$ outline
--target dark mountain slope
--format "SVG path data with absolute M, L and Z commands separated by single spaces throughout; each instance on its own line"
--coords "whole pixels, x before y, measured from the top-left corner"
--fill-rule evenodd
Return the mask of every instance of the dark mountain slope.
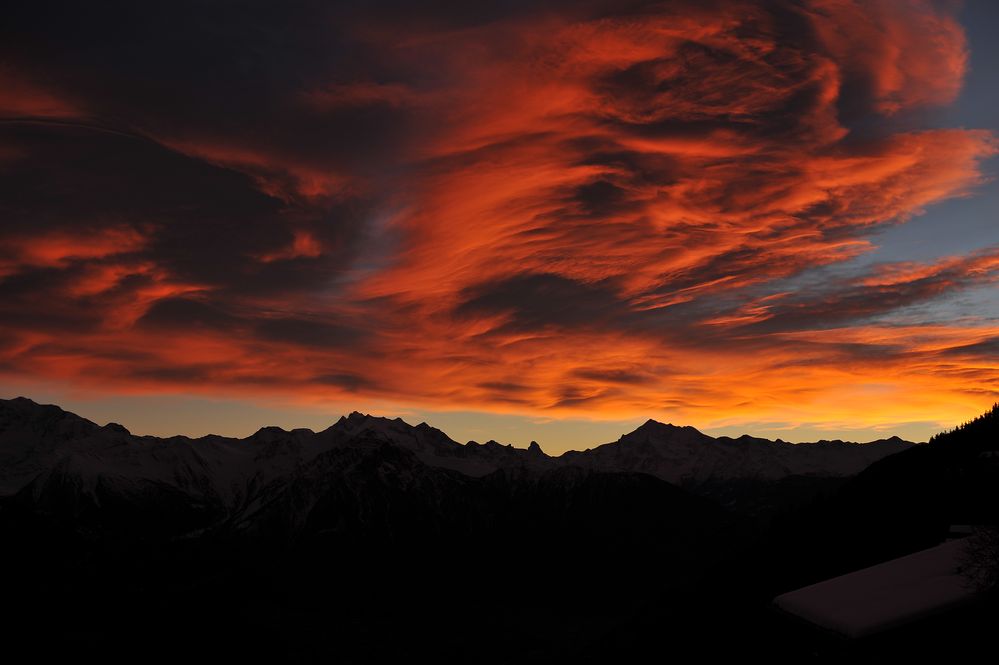
M 773 548 L 783 552 L 791 564 L 783 568 L 789 588 L 892 558 L 942 542 L 952 524 L 995 524 L 999 515 L 999 461 L 995 456 L 999 446 L 999 408 L 993 408 L 988 413 L 952 431 L 935 436 L 929 443 L 880 460 L 846 483 L 840 491 L 777 529 Z
M 966 425 L 934 437 L 928 444 L 884 458 L 830 493 L 783 516 L 762 533 L 737 543 L 712 569 L 712 573 L 661 596 L 616 629 L 597 638 L 592 648 L 595 662 L 642 660 L 659 647 L 658 628 L 667 624 L 696 650 L 698 659 L 713 663 L 753 655 L 772 663 L 862 663 L 923 662 L 980 656 L 994 650 L 994 627 L 999 616 L 999 596 L 994 590 L 963 610 L 935 617 L 857 643 L 818 634 L 779 615 L 770 604 L 775 595 L 939 544 L 947 536 L 949 524 L 999 524 L 999 406 Z

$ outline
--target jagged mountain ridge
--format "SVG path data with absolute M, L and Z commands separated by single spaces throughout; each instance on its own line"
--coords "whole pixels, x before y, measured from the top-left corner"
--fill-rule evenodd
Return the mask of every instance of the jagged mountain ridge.
M 744 435 L 738 438 L 707 436 L 691 426 L 681 427 L 650 420 L 636 430 L 621 437 L 619 441 L 582 452 L 570 451 L 560 457 L 566 462 L 606 470 L 624 470 L 648 473 L 675 484 L 695 487 L 708 482 L 741 479 L 773 481 L 792 476 L 845 477 L 855 475 L 877 460 L 915 445 L 896 437 L 861 444 L 837 440 L 795 444 Z
M 76 475 L 82 487 L 95 487 L 99 479 L 170 487 L 233 508 L 248 500 L 249 493 L 291 473 L 327 451 L 364 442 L 386 443 L 407 450 L 427 466 L 455 471 L 467 476 L 481 477 L 505 468 L 525 468 L 540 472 L 570 465 L 600 472 L 644 472 L 677 485 L 696 486 L 703 483 L 740 479 L 772 481 L 790 476 L 847 477 L 859 472 L 875 461 L 915 445 L 895 437 L 864 444 L 835 441 L 795 444 L 743 436 L 737 439 L 710 437 L 691 427 L 680 427 L 651 420 L 619 440 L 584 451 L 570 451 L 558 457 L 547 456 L 535 442 L 526 450 L 494 442 L 461 444 L 424 422 L 412 427 L 404 421 L 351 413 L 321 432 L 265 427 L 244 440 L 213 435 L 196 439 L 180 436 L 165 438 L 131 435 L 125 427 L 112 423 L 103 427 L 52 405 L 40 405 L 26 398 L 0 401 L 0 495 L 17 493 L 31 483 L 37 492 L 53 473 Z

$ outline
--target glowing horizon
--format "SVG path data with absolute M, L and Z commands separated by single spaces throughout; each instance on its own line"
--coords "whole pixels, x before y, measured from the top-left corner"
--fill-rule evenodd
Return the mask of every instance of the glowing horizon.
M 441 411 L 407 408 L 386 404 L 372 404 L 359 408 L 346 404 L 317 407 L 226 399 L 200 399 L 182 395 L 112 396 L 77 395 L 55 391 L 36 393 L 34 398 L 26 394 L 0 395 L 0 399 L 27 397 L 41 404 L 52 404 L 103 426 L 113 422 L 126 427 L 132 434 L 165 437 L 179 435 L 194 438 L 210 435 L 245 438 L 264 427 L 277 426 L 289 431 L 300 427 L 320 432 L 353 411 L 389 419 L 400 418 L 411 426 L 424 422 L 440 430 L 459 443 L 494 441 L 526 449 L 532 441 L 538 443 L 547 454 L 557 456 L 569 450 L 580 451 L 613 442 L 642 425 L 648 418 L 617 419 L 545 418 L 475 411 Z M 795 443 L 837 439 L 862 443 L 898 436 L 908 441 L 925 442 L 932 435 L 958 424 L 923 421 L 876 427 L 857 426 L 849 423 L 825 423 L 806 425 L 790 422 L 749 423 L 748 428 L 741 425 L 700 426 L 692 423 L 672 422 L 668 424 L 693 427 L 710 436 L 738 438 L 743 435 Z

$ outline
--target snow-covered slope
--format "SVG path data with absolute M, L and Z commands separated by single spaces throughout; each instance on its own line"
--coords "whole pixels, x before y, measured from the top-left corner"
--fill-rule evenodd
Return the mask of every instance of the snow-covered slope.
M 26 398 L 21 397 L 11 400 L 0 400 L 0 496 L 14 493 L 40 473 L 51 467 L 60 459 L 76 451 L 97 450 L 110 444 L 113 439 L 120 437 L 124 428 L 114 425 L 104 428 L 52 405 L 40 405 Z
M 914 445 L 895 437 L 863 444 L 838 441 L 825 441 L 795 444 L 745 436 L 734 439 L 728 437 L 714 438 L 704 434 L 692 427 L 682 427 L 650 420 L 636 430 L 621 437 L 618 441 L 582 452 L 567 452 L 558 459 L 562 462 L 576 464 L 592 469 L 638 471 L 648 473 L 675 484 L 690 486 L 707 482 L 740 479 L 772 481 L 791 476 L 844 477 L 856 474 L 878 459 Z
M 955 540 L 861 570 L 780 595 L 773 602 L 783 610 L 824 628 L 854 639 L 909 623 L 971 600 L 977 595 L 977 591 L 960 573 L 960 566 L 965 556 L 966 540 Z
M 93 514 L 104 505 L 129 505 L 130 509 L 175 510 L 179 521 L 189 526 L 248 519 L 248 515 L 264 514 L 274 500 L 289 501 L 289 487 L 326 486 L 330 477 L 346 483 L 347 470 L 364 459 L 368 469 L 381 469 L 379 460 L 404 451 L 402 461 L 378 471 L 397 475 L 392 482 L 402 484 L 425 474 L 428 483 L 453 482 L 440 474 L 426 474 L 422 469 L 434 469 L 478 479 L 508 468 L 533 477 L 567 467 L 600 473 L 641 472 L 684 486 L 737 479 L 774 480 L 797 475 L 840 477 L 855 474 L 875 460 L 912 445 L 896 438 L 862 445 L 836 441 L 796 445 L 747 437 L 714 439 L 690 427 L 678 427 L 651 421 L 616 441 L 590 450 L 550 457 L 535 442 L 526 450 L 494 442 L 460 444 L 424 422 L 414 427 L 403 421 L 352 413 L 321 432 L 267 427 L 244 439 L 210 436 L 194 439 L 179 436 L 167 438 L 133 435 L 120 425 L 101 426 L 55 407 L 20 398 L 0 402 L 0 496 L 15 495 L 53 512 L 76 515 Z
M 392 420 L 353 412 L 339 421 L 318 436 L 343 444 L 352 440 L 368 439 L 390 443 L 413 452 L 421 461 L 430 466 L 451 469 L 473 477 L 480 477 L 504 467 L 526 465 L 546 469 L 552 460 L 536 444 L 526 451 L 492 441 L 482 444 L 472 441 L 460 445 L 443 432 L 424 423 L 412 426 L 397 418 Z

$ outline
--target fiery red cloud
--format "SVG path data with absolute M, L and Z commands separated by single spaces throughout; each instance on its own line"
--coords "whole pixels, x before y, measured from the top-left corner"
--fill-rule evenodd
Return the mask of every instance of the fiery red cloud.
M 314 15 L 252 6 L 236 19 L 209 9 L 196 32 L 173 16 L 82 16 L 67 8 L 55 22 L 27 8 L 15 17 L 27 27 L 5 45 L 1 134 L 0 370 L 118 391 L 242 392 L 293 395 L 305 400 L 358 395 L 443 407 L 616 417 L 667 412 L 697 422 L 751 420 L 872 423 L 967 416 L 999 395 L 999 329 L 980 319 L 905 326 L 891 319 L 899 310 L 997 279 L 996 248 L 932 263 L 884 265 L 844 277 L 833 269 L 871 250 L 874 229 L 905 222 L 936 202 L 970 194 L 983 180 L 979 164 L 998 149 L 987 130 L 920 128 L 920 109 L 954 102 L 968 62 L 964 33 L 948 6 L 919 1 L 813 0 L 796 2 L 597 3 L 450 14 L 331 10 Z M 81 38 L 101 44 L 81 52 Z

